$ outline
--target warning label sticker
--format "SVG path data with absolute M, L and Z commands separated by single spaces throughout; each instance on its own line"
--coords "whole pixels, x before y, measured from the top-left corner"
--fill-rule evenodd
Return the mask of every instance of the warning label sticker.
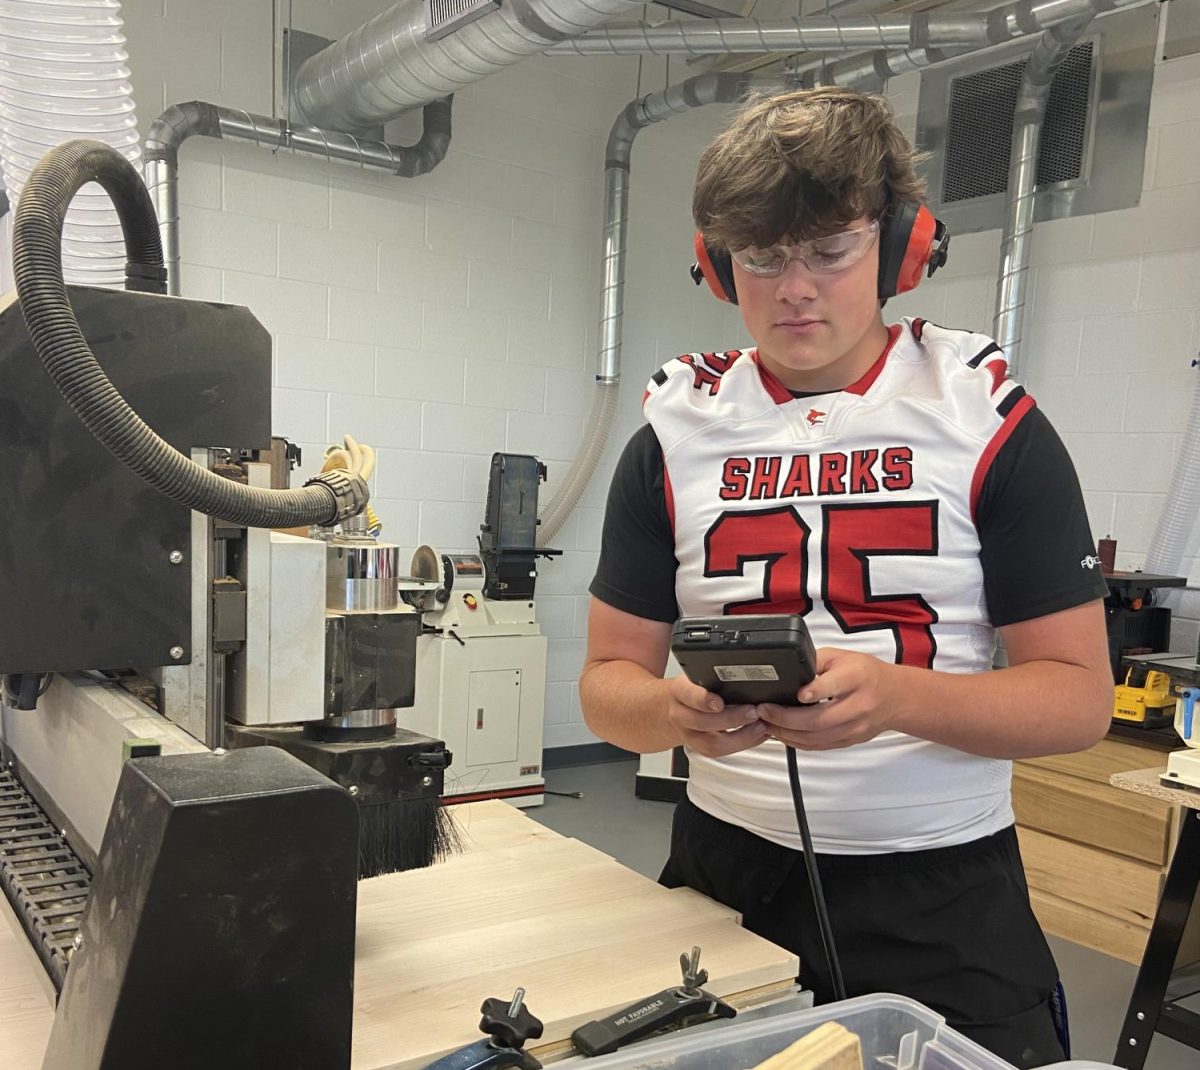
M 716 665 L 714 670 L 719 680 L 723 682 L 768 681 L 776 681 L 780 678 L 774 666 L 767 664 L 747 664 L 743 665 Z

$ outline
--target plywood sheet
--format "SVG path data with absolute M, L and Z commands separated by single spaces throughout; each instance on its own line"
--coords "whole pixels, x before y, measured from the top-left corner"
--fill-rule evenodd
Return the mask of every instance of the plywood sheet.
M 490 961 L 468 978 L 405 989 L 397 982 L 356 996 L 353 1066 L 356 1070 L 404 1070 L 421 1066 L 447 1051 L 478 1040 L 479 1005 L 486 997 L 509 995 L 518 984 L 527 988 L 528 1006 L 547 1026 L 538 1047 L 564 1041 L 576 1026 L 678 982 L 678 955 L 691 942 L 699 943 L 713 978 L 706 987 L 720 996 L 790 980 L 797 966 L 794 959 L 727 920 L 689 925 L 683 929 L 615 936 L 611 942 L 583 953 L 547 944 L 515 953 L 501 962 Z
M 377 878 L 360 885 L 353 1067 L 357 1070 L 406 1070 L 424 1065 L 441 1054 L 478 1039 L 479 1004 L 490 996 L 508 997 L 517 986 L 527 989 L 526 1003 L 547 1027 L 535 1050 L 560 1048 L 576 1026 L 679 981 L 678 956 L 695 944 L 702 946 L 702 963 L 710 972 L 709 990 L 724 996 L 791 982 L 799 967 L 794 957 L 740 928 L 736 913 L 686 889 L 667 890 L 586 845 L 554 835 L 506 804 L 479 804 L 492 810 L 457 807 L 459 823 L 471 829 L 473 841 L 463 855 L 428 870 Z
M 498 799 L 473 803 L 448 806 L 445 810 L 453 819 L 460 838 L 463 854 L 519 845 L 535 839 L 563 839 L 557 833 L 529 818 L 522 811 Z

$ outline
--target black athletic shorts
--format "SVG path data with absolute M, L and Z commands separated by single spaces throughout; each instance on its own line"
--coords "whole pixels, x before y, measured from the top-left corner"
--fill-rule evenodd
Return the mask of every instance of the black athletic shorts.
M 1051 1007 L 1058 981 L 1057 965 L 1031 909 L 1014 828 L 1010 827 L 988 837 L 948 848 L 861 856 L 819 855 L 819 868 L 848 997 L 885 991 L 911 997 L 944 1016 L 950 1026 L 1019 1068 L 1030 1068 L 1064 1059 Z M 714 817 L 684 799 L 674 816 L 670 857 L 659 881 L 669 887 L 689 886 L 741 913 L 744 927 L 799 955 L 800 982 L 815 993 L 817 1004 L 833 1000 L 832 989 L 802 855 Z

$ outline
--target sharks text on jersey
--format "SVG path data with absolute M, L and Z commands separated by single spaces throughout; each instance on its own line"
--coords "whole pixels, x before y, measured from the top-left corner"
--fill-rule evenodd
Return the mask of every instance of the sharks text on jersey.
M 913 453 L 910 447 L 892 447 L 804 454 L 729 457 L 724 461 L 719 496 L 724 501 L 782 499 L 798 497 L 876 493 L 880 491 L 904 491 L 913 486 Z

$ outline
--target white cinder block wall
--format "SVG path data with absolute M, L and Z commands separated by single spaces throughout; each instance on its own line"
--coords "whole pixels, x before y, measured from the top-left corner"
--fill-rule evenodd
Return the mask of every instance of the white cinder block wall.
M 451 153 L 432 174 L 410 181 L 268 152 L 243 144 L 193 140 L 180 153 L 185 296 L 247 303 L 270 329 L 275 341 L 274 429 L 305 446 L 305 472 L 316 467 L 324 446 L 349 432 L 379 449 L 374 502 L 388 537 L 409 550 L 428 542 L 442 551 L 472 550 L 483 513 L 490 454 L 496 450 L 535 452 L 551 468 L 547 499 L 574 453 L 589 410 L 597 344 L 603 145 L 614 116 L 630 98 L 685 76 L 684 65 L 646 58 L 578 59 L 531 59 L 457 95 Z M 1156 78 L 1144 198 L 1137 209 L 1038 227 L 1024 378 L 1066 439 L 1079 468 L 1095 533 L 1118 538 L 1120 564 L 1135 566 L 1145 553 L 1185 422 L 1200 305 L 1200 56 L 1161 64 Z M 726 108 L 708 108 L 642 132 L 634 152 L 622 394 L 616 429 L 596 480 L 555 542 L 566 554 L 542 567 L 538 612 L 551 642 L 545 740 L 549 748 L 590 741 L 574 686 L 584 654 L 588 584 L 594 569 L 608 481 L 619 449 L 639 423 L 642 388 L 656 366 L 683 351 L 729 347 L 745 340 L 737 314 L 691 286 L 689 192 L 699 151 L 727 116 Z M 195 98 L 269 114 L 274 104 L 272 54 L 279 37 L 270 0 L 123 0 L 141 128 L 167 104 Z M 888 311 L 989 331 L 1000 236 L 992 232 L 956 238 L 950 269 Z M 380 10 L 379 0 L 294 0 L 295 28 L 336 38 Z M 919 81 L 911 75 L 888 89 L 911 131 Z M 1200 620 L 1200 600 L 1185 603 L 1175 645 L 1194 651 Z M 420 130 L 415 114 L 388 127 L 392 140 L 412 142 Z

